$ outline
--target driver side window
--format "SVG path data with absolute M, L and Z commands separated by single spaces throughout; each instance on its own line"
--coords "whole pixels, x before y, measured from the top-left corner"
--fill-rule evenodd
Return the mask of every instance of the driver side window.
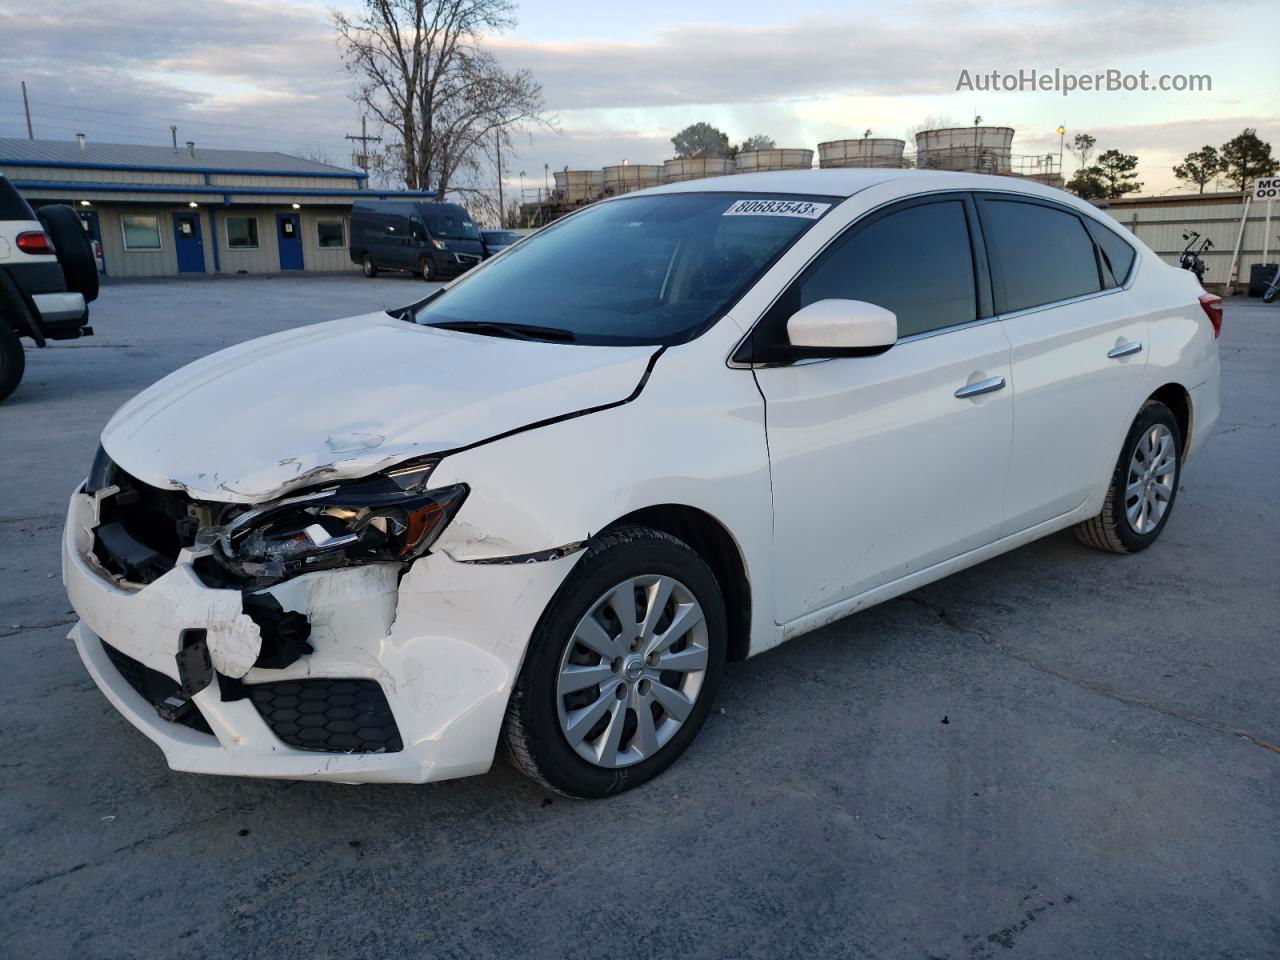
M 887 211 L 853 227 L 792 283 L 761 324 L 785 340 L 785 321 L 803 306 L 824 299 L 847 299 L 871 302 L 896 313 L 900 338 L 970 322 L 979 317 L 974 261 L 964 201 L 957 198 L 925 202 Z

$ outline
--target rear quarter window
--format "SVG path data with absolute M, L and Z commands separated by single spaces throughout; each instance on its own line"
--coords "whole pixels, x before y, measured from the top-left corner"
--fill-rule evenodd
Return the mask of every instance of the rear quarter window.
M 1113 230 L 1095 221 L 1088 221 L 1089 229 L 1102 255 L 1103 278 L 1108 288 L 1125 285 L 1131 273 L 1137 256 L 1133 246 Z

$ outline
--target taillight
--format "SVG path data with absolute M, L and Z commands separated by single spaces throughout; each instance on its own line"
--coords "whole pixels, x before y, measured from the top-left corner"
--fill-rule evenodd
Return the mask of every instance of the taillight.
M 17 248 L 26 253 L 36 255 L 51 255 L 55 253 L 50 237 L 43 231 L 29 231 L 18 234 L 15 241 Z
M 1220 336 L 1223 319 L 1223 307 L 1221 297 L 1208 293 L 1199 296 L 1199 303 L 1212 325 L 1215 338 Z

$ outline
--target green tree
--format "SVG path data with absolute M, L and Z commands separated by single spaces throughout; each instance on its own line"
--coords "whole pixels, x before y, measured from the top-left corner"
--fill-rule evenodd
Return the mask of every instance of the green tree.
M 1101 199 L 1107 197 L 1107 186 L 1098 172 L 1099 168 L 1095 166 L 1078 170 L 1066 184 L 1066 189 L 1085 200 Z
M 1262 141 L 1253 128 L 1245 128 L 1243 132 L 1223 145 L 1221 151 L 1223 170 L 1227 177 L 1239 190 L 1245 191 L 1252 179 L 1274 175 L 1280 165 L 1272 155 L 1270 144 Z
M 776 147 L 775 141 L 770 137 L 764 134 L 757 134 L 746 138 L 738 147 L 733 150 L 735 155 L 741 152 L 748 152 L 760 150 L 772 149 Z
M 733 155 L 728 136 L 723 132 L 706 122 L 698 122 L 683 129 L 671 139 L 678 158 L 696 158 L 700 157 L 721 158 L 729 157 Z
M 1081 172 L 1089 167 L 1089 161 L 1096 146 L 1096 138 L 1086 133 L 1077 133 L 1066 149 L 1077 159 Z
M 1105 196 L 1109 199 L 1115 199 L 1140 190 L 1143 184 L 1135 179 L 1138 159 L 1136 155 L 1128 155 L 1111 148 L 1099 156 L 1097 164 L 1090 169 L 1102 180 L 1106 189 Z
M 1199 193 L 1203 194 L 1206 184 L 1223 171 L 1222 160 L 1217 150 L 1213 146 L 1207 145 L 1198 150 L 1187 154 L 1182 163 L 1174 166 L 1172 170 L 1177 179 L 1197 184 Z

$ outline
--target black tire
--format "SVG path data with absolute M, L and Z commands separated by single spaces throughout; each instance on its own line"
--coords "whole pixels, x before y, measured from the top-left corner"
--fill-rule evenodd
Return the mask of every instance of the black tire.
M 423 257 L 419 264 L 421 276 L 427 282 L 434 282 L 437 277 L 437 271 L 433 260 L 429 257 Z
M 17 335 L 12 329 L 8 318 L 0 313 L 0 402 L 8 397 L 16 388 L 22 379 L 25 368 L 25 355 L 23 347 Z
M 1263 295 L 1262 299 L 1264 304 L 1269 304 L 1275 301 L 1280 292 L 1280 281 L 1274 281 Z
M 362 263 L 362 269 L 363 275 L 367 278 L 375 278 L 379 272 L 370 255 L 366 254 L 363 258 Z
M 622 792 L 650 780 L 671 765 L 694 739 L 710 711 L 724 669 L 727 647 L 727 621 L 721 593 L 713 571 L 691 547 L 669 534 L 643 527 L 628 526 L 606 531 L 592 541 L 581 560 L 553 598 L 534 629 L 523 667 L 508 704 L 502 738 L 508 756 L 520 771 L 549 790 L 575 798 L 598 798 Z M 555 696 L 560 661 L 579 621 L 605 592 L 626 578 L 650 574 L 669 575 L 687 586 L 703 609 L 707 626 L 708 663 L 703 683 L 688 719 L 654 755 L 629 766 L 611 769 L 594 765 L 578 755 L 562 734 Z
M 82 294 L 86 302 L 93 302 L 99 294 L 99 277 L 90 239 L 78 215 L 72 207 L 62 204 L 41 207 L 37 212 L 37 216 L 53 242 L 59 263 L 62 268 L 68 291 Z
M 1112 553 L 1131 554 L 1146 549 L 1159 537 L 1173 511 L 1180 480 L 1184 439 L 1176 417 L 1166 405 L 1158 401 L 1148 400 L 1135 419 L 1126 438 L 1111 478 L 1102 510 L 1096 517 L 1078 524 L 1073 528 L 1077 538 L 1086 545 Z M 1137 446 L 1144 434 L 1157 424 L 1163 424 L 1172 432 L 1176 449 L 1172 491 L 1165 511 L 1154 528 L 1145 533 L 1139 533 L 1132 526 L 1126 514 L 1125 493 L 1129 478 L 1129 466 Z

